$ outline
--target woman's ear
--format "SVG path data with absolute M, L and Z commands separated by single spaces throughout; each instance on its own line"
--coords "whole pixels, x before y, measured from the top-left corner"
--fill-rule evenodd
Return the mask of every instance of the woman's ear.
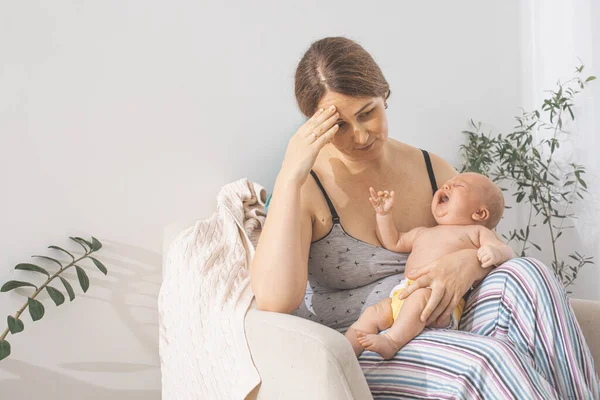
M 488 220 L 490 216 L 489 210 L 487 208 L 483 208 L 481 209 L 480 209 L 476 212 L 472 214 L 472 219 L 476 222 L 482 222 Z

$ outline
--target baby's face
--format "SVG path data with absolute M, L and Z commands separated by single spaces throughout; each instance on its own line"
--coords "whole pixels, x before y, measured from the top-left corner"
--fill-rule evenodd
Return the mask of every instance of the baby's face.
M 432 213 L 439 225 L 470 225 L 476 223 L 472 216 L 483 208 L 484 190 L 485 185 L 493 184 L 488 179 L 481 175 L 472 173 L 464 173 L 454 177 L 444 184 L 435 194 L 432 203 Z

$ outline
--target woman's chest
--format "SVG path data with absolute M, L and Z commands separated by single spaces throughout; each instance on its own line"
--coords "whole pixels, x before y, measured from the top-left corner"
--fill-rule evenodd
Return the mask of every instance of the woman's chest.
M 327 190 L 330 198 L 339 217 L 341 225 L 348 234 L 358 239 L 376 246 L 382 246 L 376 235 L 376 214 L 369 200 L 369 187 L 373 186 L 376 191 L 382 190 L 394 191 L 395 196 L 393 210 L 394 222 L 401 233 L 419 226 L 435 226 L 435 221 L 431 213 L 432 190 L 428 182 L 424 183 L 418 182 L 405 182 L 398 184 L 390 184 L 377 186 L 367 184 L 347 186 L 340 186 L 329 184 Z M 313 241 L 324 237 L 332 227 L 332 217 L 331 212 L 324 198 L 316 201 L 314 209 L 315 221 L 313 227 Z

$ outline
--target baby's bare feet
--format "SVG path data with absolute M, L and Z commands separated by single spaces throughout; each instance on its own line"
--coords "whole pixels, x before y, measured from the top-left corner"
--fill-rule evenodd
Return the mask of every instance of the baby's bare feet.
M 388 360 L 394 357 L 399 350 L 399 346 L 393 341 L 391 337 L 385 333 L 380 335 L 374 334 L 367 334 L 361 331 L 357 330 L 356 333 L 358 342 L 367 350 L 375 352 L 382 356 L 384 359 Z

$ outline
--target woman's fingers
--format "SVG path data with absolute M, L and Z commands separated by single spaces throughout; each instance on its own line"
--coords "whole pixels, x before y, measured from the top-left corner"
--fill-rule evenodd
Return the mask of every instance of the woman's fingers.
M 432 292 L 428 302 L 422 313 L 420 318 L 422 322 L 426 322 L 429 318 L 433 311 L 437 308 L 439 303 L 444 299 L 445 289 L 436 287 L 437 288 L 432 288 Z
M 415 271 L 411 271 L 411 272 L 405 275 L 405 277 L 414 281 L 416 281 L 420 279 L 420 278 L 430 273 L 431 267 L 427 266 L 429 267 L 423 267 Z
M 430 279 L 426 277 L 423 277 L 413 282 L 405 289 L 400 293 L 399 297 L 400 301 L 405 299 L 411 294 L 415 291 L 420 288 L 428 287 L 430 283 Z
M 315 140 L 314 144 L 315 142 L 320 150 L 324 145 L 328 143 L 332 140 L 339 128 L 339 125 L 335 124 L 328 130 L 323 134 L 319 136 L 317 140 Z
M 315 128 L 323 121 L 330 116 L 331 112 L 327 109 L 320 108 L 310 119 L 306 121 L 298 131 L 297 134 L 307 137 L 311 136 Z
M 315 136 L 316 134 L 317 139 L 322 137 L 326 133 L 330 132 L 331 128 L 336 127 L 340 128 L 339 127 L 335 122 L 339 116 L 340 115 L 336 113 L 329 118 L 325 121 L 313 129 L 308 136 Z
M 314 136 L 313 133 L 319 137 L 330 129 L 335 123 L 339 117 L 339 113 L 335 112 L 330 109 L 327 109 L 320 115 L 315 118 L 315 120 L 309 120 L 306 124 L 305 137 Z
M 445 311 L 452 300 L 452 294 L 447 291 L 446 290 L 442 299 L 441 299 L 439 303 L 428 317 L 427 319 L 427 323 L 429 324 L 433 322 L 438 320 L 438 319 L 443 313 Z
M 319 125 L 328 118 L 335 112 L 335 107 L 331 105 L 331 107 L 319 109 L 304 125 L 306 129 L 305 134 L 310 134 L 313 129 Z
M 448 305 L 444 311 L 437 320 L 438 323 L 440 323 L 445 320 L 446 320 L 451 316 L 458 304 L 460 300 L 460 298 L 456 299 L 456 295 Z

